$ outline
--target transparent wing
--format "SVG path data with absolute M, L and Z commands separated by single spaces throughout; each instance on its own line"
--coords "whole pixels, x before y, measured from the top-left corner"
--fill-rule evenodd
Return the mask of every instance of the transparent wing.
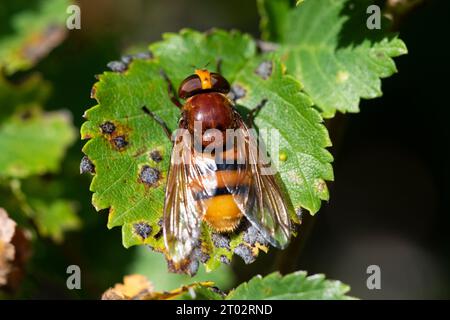
M 286 201 L 276 180 L 273 172 L 269 171 L 270 163 L 264 145 L 258 142 L 256 134 L 252 129 L 250 131 L 240 116 L 236 113 L 238 128 L 236 135 L 237 139 L 236 148 L 238 161 L 244 162 L 243 165 L 238 166 L 239 174 L 238 185 L 243 186 L 233 191 L 237 204 L 246 217 L 261 233 L 268 242 L 275 247 L 282 248 L 286 247 L 290 239 L 291 231 L 289 214 Z
M 188 258 L 194 249 L 199 243 L 201 222 L 206 210 L 205 200 L 213 188 L 215 182 L 207 178 L 211 176 L 210 172 L 214 172 L 214 164 L 212 159 L 204 158 L 195 151 L 189 135 L 182 138 L 184 139 L 176 139 L 172 152 L 170 169 L 168 174 L 165 199 L 164 211 L 163 228 L 165 245 L 170 259 L 175 263 L 179 263 Z

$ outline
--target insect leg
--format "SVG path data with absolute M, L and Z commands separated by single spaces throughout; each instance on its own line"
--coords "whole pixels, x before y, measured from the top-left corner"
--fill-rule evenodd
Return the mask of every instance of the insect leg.
M 181 109 L 182 107 L 182 105 L 178 98 L 172 83 L 166 73 L 161 68 L 160 73 L 161 75 L 167 83 L 168 85 L 168 93 L 171 100 L 175 105 L 176 106 Z
M 247 115 L 248 123 L 251 125 L 255 124 L 254 123 L 254 118 L 255 118 L 257 113 L 265 106 L 268 100 L 267 99 L 263 99 L 258 105 L 249 111 Z
M 220 58 L 218 58 L 216 62 L 216 72 L 220 74 L 223 72 L 221 72 L 222 70 L 221 71 L 222 63 L 222 59 Z
M 156 121 L 162 128 L 169 139 L 170 141 L 171 139 L 172 134 L 171 132 L 164 120 L 162 119 L 154 113 L 149 110 L 145 105 L 144 107 L 143 105 L 142 110 Z

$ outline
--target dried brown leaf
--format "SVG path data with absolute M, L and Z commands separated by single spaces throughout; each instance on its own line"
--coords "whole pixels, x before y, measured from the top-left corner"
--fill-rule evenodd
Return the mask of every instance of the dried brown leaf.
M 20 284 L 23 277 L 26 263 L 30 255 L 30 249 L 29 236 L 20 229 L 17 226 L 16 222 L 10 218 L 4 209 L 0 208 L 0 288 L 5 288 L 9 290 L 16 290 Z

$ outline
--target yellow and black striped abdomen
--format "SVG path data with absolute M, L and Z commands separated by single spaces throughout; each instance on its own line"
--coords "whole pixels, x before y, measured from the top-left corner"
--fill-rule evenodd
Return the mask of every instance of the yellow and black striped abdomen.
M 205 209 L 205 213 L 202 219 L 206 222 L 217 232 L 232 232 L 238 225 L 243 215 L 236 202 L 239 198 L 238 194 L 242 194 L 242 188 L 248 188 L 250 181 L 250 173 L 242 171 L 244 166 L 235 162 L 231 164 L 223 164 L 213 163 L 213 169 L 211 167 L 193 180 L 190 185 L 195 196 L 196 201 L 202 201 L 202 204 Z

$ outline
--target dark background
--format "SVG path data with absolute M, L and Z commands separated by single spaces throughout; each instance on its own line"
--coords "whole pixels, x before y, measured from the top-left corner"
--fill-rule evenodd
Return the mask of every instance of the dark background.
M 449 108 L 446 94 L 449 90 L 448 55 L 449 1 L 431 0 L 414 10 L 400 25 L 400 36 L 408 46 L 409 54 L 396 59 L 399 73 L 383 81 L 383 97 L 361 103 L 361 113 L 337 116 L 332 130 L 335 180 L 331 187 L 331 198 L 314 219 L 307 219 L 301 237 L 287 252 L 270 251 L 269 255 L 260 257 L 253 265 L 245 266 L 236 258 L 233 264 L 234 276 L 221 280 L 225 289 L 258 273 L 265 274 L 277 269 L 288 271 L 301 269 L 313 273 L 325 273 L 329 278 L 338 279 L 350 285 L 354 296 L 369 299 L 414 298 L 450 298 L 450 244 L 449 171 Z M 123 51 L 131 46 L 142 46 L 160 39 L 162 33 L 188 27 L 204 31 L 212 27 L 241 30 L 258 37 L 259 18 L 254 0 L 202 1 L 196 0 L 146 1 L 134 0 L 120 1 L 100 0 L 92 1 L 84 0 L 80 2 L 82 29 L 70 31 L 68 38 L 35 68 L 54 84 L 54 91 L 46 109 L 71 109 L 77 128 L 81 125 L 83 111 L 96 103 L 88 97 L 96 75 L 106 70 L 106 63 L 119 57 Z M 152 264 L 142 257 L 142 248 L 124 249 L 121 245 L 120 229 L 106 230 L 107 212 L 96 213 L 90 204 L 89 177 L 79 176 L 77 171 L 83 142 L 78 142 L 70 151 L 61 174 L 67 177 L 67 195 L 79 201 L 84 227 L 82 231 L 70 233 L 62 246 L 48 245 L 35 253 L 22 297 L 55 298 L 98 298 L 104 290 L 121 280 L 123 275 L 132 271 L 154 273 L 154 268 L 160 268 L 159 275 L 166 273 L 164 264 Z M 83 290 L 68 292 L 65 286 L 65 269 L 68 264 L 78 264 L 82 268 Z M 381 290 L 367 290 L 367 267 L 373 264 L 381 267 Z

